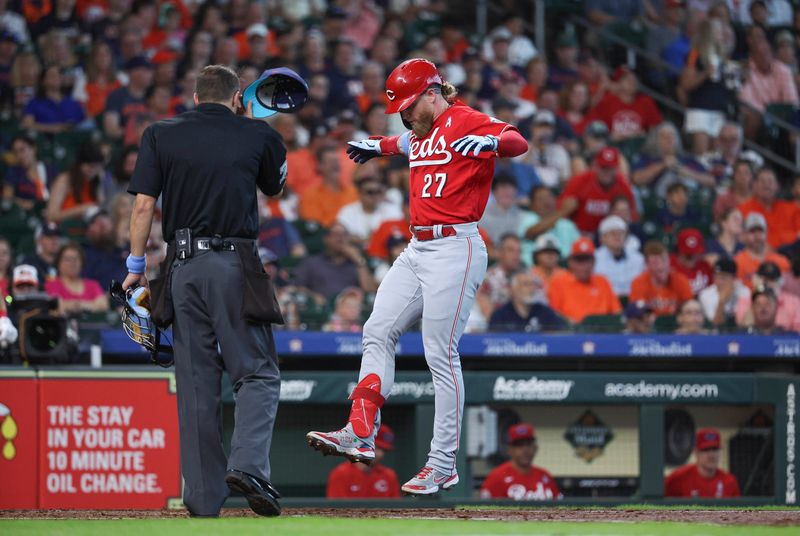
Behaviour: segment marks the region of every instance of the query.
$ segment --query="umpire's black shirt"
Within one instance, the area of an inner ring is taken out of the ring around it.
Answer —
[[[224,105],[203,102],[196,109],[171,119],[159,121],[147,128],[143,134],[137,163],[127,191],[132,194],[142,193],[157,198],[162,193],[163,234],[165,241],[172,241],[177,228],[191,228],[195,237],[221,236],[255,239],[259,228],[256,186],[267,196],[280,193],[286,178],[286,151],[280,135],[265,122],[236,115]]]

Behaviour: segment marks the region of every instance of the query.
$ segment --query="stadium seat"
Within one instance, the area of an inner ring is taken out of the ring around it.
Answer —
[[[673,315],[662,315],[656,317],[654,324],[654,331],[658,333],[674,333],[678,326],[676,317]]]
[[[584,318],[577,327],[580,332],[589,333],[617,333],[621,332],[624,326],[621,315],[616,314],[610,315],[590,315]]]

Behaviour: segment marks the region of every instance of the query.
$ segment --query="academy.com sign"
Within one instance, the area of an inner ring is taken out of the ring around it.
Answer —
[[[545,380],[534,377],[527,379],[506,379],[503,375],[496,378],[493,390],[493,398],[496,400],[522,400],[555,401],[564,400],[568,398],[572,387],[574,386],[575,382],[571,380]]]
[[[613,398],[648,398],[673,400],[684,399],[701,399],[718,398],[719,394],[718,384],[681,384],[649,383],[643,380],[637,383],[606,383],[604,390],[605,396]]]

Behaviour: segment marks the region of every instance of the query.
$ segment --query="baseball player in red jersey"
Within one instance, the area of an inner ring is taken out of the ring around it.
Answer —
[[[464,388],[457,346],[472,307],[478,285],[482,282],[487,266],[487,251],[476,227],[489,197],[496,156],[511,157],[525,153],[528,144],[515,127],[476,111],[455,99],[455,88],[443,80],[436,67],[425,59],[410,59],[397,66],[386,82],[387,114],[398,113],[409,131],[397,137],[377,137],[348,143],[349,156],[359,164],[380,155],[407,154],[410,168],[410,219],[413,238],[386,275],[378,289],[373,311],[363,329],[363,352],[359,382],[349,398],[353,401],[347,426],[334,432],[308,432],[308,444],[324,453],[344,456],[353,461],[371,461],[374,457],[374,438],[380,423],[380,409],[394,384],[395,348],[400,335],[421,318],[425,359],[432,373],[435,395],[435,414],[431,449],[423,469],[400,488],[406,493],[428,495],[457,485],[456,456],[459,446],[464,400]]]
[[[375,460],[369,465],[362,463],[352,463],[344,462],[333,469],[329,476],[326,493],[326,498],[396,498],[400,496],[400,491],[397,476],[394,470],[380,464],[386,450],[393,450],[394,434],[387,424],[382,424],[379,429],[375,441]]]
[[[527,423],[520,423],[511,426],[508,431],[510,460],[492,470],[483,483],[480,494],[482,498],[493,498],[523,500],[546,500],[559,499],[563,497],[554,479],[546,470],[532,464],[538,449],[533,426]]]
[[[665,479],[665,497],[704,497],[711,498],[734,497],[740,496],[740,491],[736,478],[730,473],[719,468],[721,440],[718,430],[711,428],[704,428],[697,431],[696,436],[695,449],[696,463],[686,465],[675,470]]]

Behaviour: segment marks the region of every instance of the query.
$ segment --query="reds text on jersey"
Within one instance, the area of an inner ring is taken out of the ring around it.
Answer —
[[[489,473],[481,488],[481,498],[508,498],[516,500],[550,500],[562,498],[559,488],[551,475],[546,470],[533,465],[528,473],[520,473],[509,461],[499,466]]]
[[[483,152],[476,157],[471,155],[465,157],[453,150],[450,144],[466,135],[492,135],[497,136],[506,130],[516,128],[506,123],[499,121],[469,107],[460,102],[456,102],[441,114],[434,122],[428,135],[418,139],[412,131],[409,136],[408,154],[410,173],[410,217],[412,226],[429,226],[437,224],[451,224],[475,222],[482,217],[490,192],[494,169],[494,153]]]
[[[367,471],[363,471],[354,464],[347,462],[339,465],[332,471],[329,477],[326,493],[326,497],[331,498],[396,498],[400,496],[399,485],[395,471],[377,463]]]

